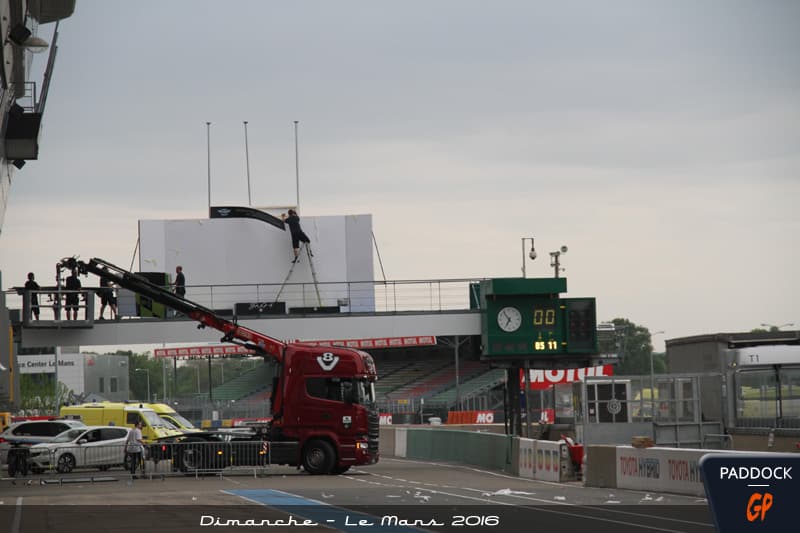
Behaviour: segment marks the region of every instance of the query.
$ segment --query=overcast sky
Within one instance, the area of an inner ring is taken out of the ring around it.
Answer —
[[[248,205],[243,121],[247,119],[253,206],[289,205],[295,203],[294,120],[299,120],[301,216],[370,213],[388,279],[521,276],[521,237],[535,237],[540,259],[526,264],[529,277],[552,276],[547,253],[567,244],[563,263],[570,296],[596,296],[600,321],[622,316],[663,334],[654,340],[707,333],[745,331],[763,324],[800,323],[800,30],[800,3],[791,0],[761,2],[521,1],[178,1],[78,0],[75,14],[61,24],[57,65],[48,99],[38,161],[30,161],[14,178],[0,246],[3,288],[24,284],[26,271],[35,271],[40,283],[53,283],[55,261],[64,256],[101,257],[124,266],[131,265],[139,220],[207,217],[207,125],[210,120],[212,204]],[[52,25],[40,27],[42,36],[49,39]]]

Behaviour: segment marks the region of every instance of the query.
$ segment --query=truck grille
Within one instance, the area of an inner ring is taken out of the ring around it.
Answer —
[[[376,409],[370,409],[368,413],[368,448],[370,455],[376,456],[378,454],[379,444],[380,420],[378,410]]]

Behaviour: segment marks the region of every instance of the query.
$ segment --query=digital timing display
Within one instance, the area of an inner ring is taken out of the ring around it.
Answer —
[[[532,309],[533,329],[535,336],[533,344],[534,351],[555,351],[559,349],[559,343],[555,336],[556,331],[559,326],[557,318],[559,316],[557,304],[551,303],[534,305]]]
[[[486,308],[482,323],[482,341],[485,356],[511,358],[529,356],[544,358],[561,355],[597,353],[595,298],[556,298],[551,295],[503,294],[486,299]]]

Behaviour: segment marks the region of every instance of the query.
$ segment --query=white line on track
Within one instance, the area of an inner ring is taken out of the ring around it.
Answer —
[[[484,470],[464,465],[415,460],[398,458],[381,458],[382,462],[389,462],[412,463],[437,466],[445,468],[457,469],[470,471],[484,475],[488,475],[505,479],[549,485],[559,487],[564,487],[563,483],[523,478],[517,476],[491,471]],[[704,500],[697,497],[677,494],[670,494],[670,498],[681,499],[694,504]],[[618,493],[645,494],[653,494],[654,492],[639,491],[628,489],[612,489]],[[581,485],[570,485],[570,488],[581,490],[589,490],[595,487],[585,487]],[[369,470],[360,470],[364,473],[369,473]],[[446,487],[449,488],[461,488],[459,487]]]
[[[628,526],[632,526],[637,528],[670,533],[685,533],[681,530],[677,530],[651,526],[637,523],[593,516],[586,516],[566,511],[560,511],[539,507],[530,510],[533,512],[542,512],[559,515],[567,516],[571,518],[584,518],[591,521],[599,521]],[[434,494],[449,496],[462,499],[512,507],[522,507],[516,504],[489,499],[469,496],[461,494],[452,493],[436,490],[421,488],[416,489]],[[366,482],[363,480],[348,476],[348,478],[361,482]],[[573,504],[565,504],[569,506],[578,507]],[[644,515],[651,519],[653,515]],[[554,503],[548,500],[547,503]],[[530,508],[523,507],[525,510]]]
[[[22,505],[23,497],[18,497],[16,501],[16,505],[14,517],[11,528],[10,533],[19,533],[21,520],[22,510]]]
[[[550,500],[517,494],[508,494],[508,496],[528,501],[579,508],[587,507],[597,511],[650,519],[654,518],[653,514],[639,513],[627,511],[622,511],[617,508],[605,509],[599,506],[586,506],[555,500]],[[526,479],[500,473],[482,470],[475,468],[451,464],[399,459],[389,459],[392,461],[433,465],[445,468],[461,469],[487,475],[519,481]],[[437,494],[502,505],[518,506],[512,503],[502,502],[492,499],[478,498],[464,495],[448,493],[438,490],[422,488],[417,486],[416,489]],[[587,519],[630,525],[642,528],[660,531],[675,532],[676,530],[661,528],[617,520],[592,516],[586,516]],[[659,520],[684,524],[713,528],[713,524],[659,516]],[[395,483],[399,482],[414,483],[400,478],[395,478],[382,474],[374,474],[366,470],[358,470],[359,473],[364,473],[374,477],[379,477]],[[466,487],[453,487],[444,485],[440,488],[457,489],[485,494],[485,490]],[[579,516],[575,514],[537,507],[536,510],[558,514],[565,514],[569,516]],[[559,483],[534,480],[529,481],[555,486],[564,486]],[[364,483],[375,484],[375,482],[348,476],[345,477]],[[424,483],[425,486],[440,487],[435,484]],[[590,489],[582,486],[575,489]],[[635,491],[628,491],[637,494],[639,493]]]

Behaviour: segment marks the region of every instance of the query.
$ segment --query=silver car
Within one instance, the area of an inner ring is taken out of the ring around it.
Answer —
[[[130,429],[117,426],[90,426],[90,427],[70,429],[55,437],[51,442],[33,445],[30,449],[30,465],[35,470],[42,470],[53,468],[62,473],[67,473],[76,468],[83,468],[87,467],[105,470],[112,466],[123,465],[125,458],[125,452],[126,442]]]
[[[12,423],[7,429],[0,434],[0,465],[7,465],[8,451],[12,446],[29,446],[40,443],[52,441],[56,437],[68,429],[86,427],[82,421],[70,419],[56,419],[52,420],[31,420]]]

